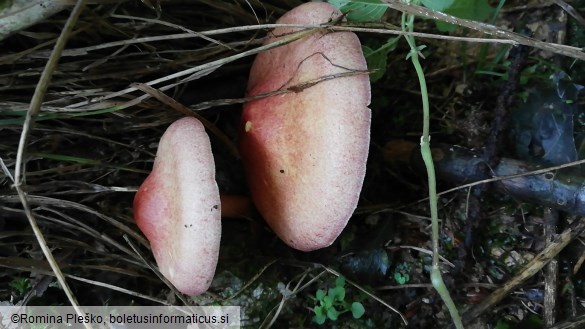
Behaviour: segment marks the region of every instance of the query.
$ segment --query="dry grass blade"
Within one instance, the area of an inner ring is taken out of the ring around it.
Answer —
[[[17,259],[0,257],[0,266],[9,269],[17,269],[25,271],[33,271],[39,273],[37,274],[54,277],[55,273],[50,268],[47,263],[33,262],[27,259]],[[114,285],[69,274],[65,274],[65,277],[78,281],[116,291],[135,297],[141,298],[162,305],[171,305],[170,303],[164,300],[156,298]]]
[[[30,107],[23,127],[19,145],[14,179],[14,183],[27,217],[44,254],[63,289],[76,312],[79,316],[83,316],[83,312],[80,308],[60,269],[44,239],[43,235],[29,206],[27,196],[23,188],[25,176],[24,169],[24,159],[26,147],[28,146],[28,136],[32,127],[35,118],[40,110],[42,101],[44,97],[53,73],[56,68],[60,55],[64,48],[68,37],[82,12],[85,5],[85,0],[79,0],[75,6],[69,18],[66,23],[42,74],[32,99]],[[93,327],[88,323],[84,323],[85,328],[90,329]]]
[[[581,49],[558,44],[552,44],[544,42],[501,29],[495,26],[484,23],[462,19],[439,12],[428,9],[424,7],[411,5],[406,4],[399,0],[383,0],[388,4],[390,8],[418,16],[445,22],[475,30],[486,34],[511,40],[517,44],[536,48],[552,52],[558,54],[578,59],[585,60],[585,54]]]
[[[184,295],[179,292],[168,279],[164,277],[157,267],[147,260],[145,256],[138,249],[134,244],[128,237],[129,236],[123,235],[125,240],[143,263],[147,265],[154,274],[172,290],[175,295],[182,301],[184,305],[190,305]]]
[[[187,76],[181,83],[198,79],[211,73],[227,63],[256,54],[263,51],[284,45],[312,34],[318,32],[320,28],[311,29],[294,33],[275,42],[246,51],[240,53],[187,69],[164,77],[144,83],[149,86],[153,86],[168,81]],[[92,109],[101,109],[112,105],[107,103],[106,106],[100,106],[100,102],[125,95],[137,90],[134,86],[117,92],[111,93],[105,96],[94,99],[69,105],[68,108],[77,108],[82,107]],[[121,109],[136,105],[150,97],[148,95],[144,95],[127,102],[117,102],[116,104],[119,109]],[[165,91],[174,87],[178,84],[171,84],[160,87],[158,90]]]
[[[138,84],[133,84],[133,86],[158,100],[180,113],[197,118],[204,126],[204,127],[221,140],[230,151],[234,157],[238,159],[240,158],[238,150],[234,143],[230,139],[230,138],[219,129],[211,122],[202,116],[194,112],[179,102],[168,96],[162,92],[151,87],[145,84],[137,83]]]
[[[81,204],[66,200],[64,200],[47,197],[27,195],[28,204],[38,205],[53,206],[65,209],[76,209],[95,216],[102,219],[116,228],[120,231],[131,236],[143,246],[147,246],[149,245],[145,238],[124,224],[113,218],[103,214],[91,208]],[[4,195],[0,196],[0,200],[9,203],[13,203],[19,200],[16,196]]]

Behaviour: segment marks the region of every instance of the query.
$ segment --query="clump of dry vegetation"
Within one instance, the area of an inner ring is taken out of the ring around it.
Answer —
[[[319,303],[318,290],[336,289],[336,276],[345,275],[345,301],[363,303],[366,313],[358,320],[345,313],[342,321],[329,321],[320,327],[355,328],[405,327],[403,319],[413,328],[437,328],[449,325],[449,315],[429,283],[430,249],[425,175],[418,169],[411,142],[418,143],[421,125],[418,82],[406,57],[408,46],[400,41],[387,58],[388,72],[372,86],[372,142],[367,174],[359,207],[345,231],[333,246],[310,254],[293,251],[277,239],[259,216],[223,222],[221,253],[215,280],[209,292],[193,299],[180,295],[157,277],[149,246],[131,218],[134,193],[151,169],[159,138],[170,123],[187,114],[207,119],[221,192],[247,194],[247,188],[235,144],[249,68],[272,22],[302,1],[198,0],[89,1],[66,35],[66,46],[48,67],[63,29],[67,29],[75,2],[62,0],[64,10],[0,41],[0,301],[0,305],[57,305],[71,302],[54,277],[63,277],[79,305],[122,305],[213,304],[242,306],[243,324],[247,327],[315,327],[313,308]],[[583,226],[582,214],[549,211],[538,204],[517,201],[523,196],[500,193],[485,184],[482,190],[459,189],[440,197],[445,281],[466,320],[480,326],[515,324],[560,322],[555,328],[566,328],[583,322],[585,296]],[[452,36],[471,38],[464,41],[439,35],[432,20],[417,20],[417,29],[428,34],[421,36],[433,111],[433,143],[443,142],[478,149],[488,144],[493,129],[501,132],[488,160],[515,156],[506,138],[506,119],[493,128],[494,118],[521,105],[521,95],[527,94],[558,68],[580,67],[570,61],[585,58],[580,49],[551,43],[571,43],[564,33],[575,21],[565,8],[533,1],[526,8],[507,2],[497,24],[511,29],[526,21],[537,41],[476,22],[454,21],[468,26]],[[423,15],[418,8],[392,1],[383,23],[354,27],[363,42],[372,47],[386,42],[388,31],[399,34],[399,8]],[[464,184],[447,171],[439,190]],[[543,271],[532,260],[552,258],[560,266]],[[47,260],[38,238],[43,237],[55,260],[53,267]],[[488,34],[501,40],[486,48]],[[567,228],[572,230],[559,240],[556,234]],[[524,45],[520,55],[509,44]],[[486,171],[473,177],[492,178]],[[46,92],[38,82],[46,78]],[[511,85],[514,76],[524,82]],[[481,64],[485,74],[476,73]]]

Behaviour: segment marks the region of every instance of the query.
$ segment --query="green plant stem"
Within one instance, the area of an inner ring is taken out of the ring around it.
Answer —
[[[447,306],[454,324],[457,329],[464,329],[459,312],[450,295],[443,281],[439,265],[439,228],[435,171],[430,146],[430,110],[426,82],[423,70],[419,60],[419,50],[416,45],[414,38],[410,35],[405,37],[411,49],[409,55],[418,76],[422,98],[423,112],[423,133],[421,139],[421,153],[427,172],[428,177],[430,208],[432,224],[432,249],[433,253],[431,275],[431,283]],[[402,28],[404,31],[413,32],[414,15],[402,14]],[[412,1],[417,2],[417,0]]]

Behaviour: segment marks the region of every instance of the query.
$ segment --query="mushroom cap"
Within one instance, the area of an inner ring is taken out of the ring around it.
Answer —
[[[292,93],[286,93],[249,102],[244,105],[239,145],[251,192],[255,205],[276,234],[291,247],[305,251],[315,250],[331,245],[346,225],[357,205],[365,173],[369,145],[371,114],[369,107],[371,93],[368,74],[361,74],[328,80]],[[360,42],[355,33],[323,31],[285,45],[258,54],[251,69],[248,90],[249,96],[270,92],[312,81],[329,75],[367,69]],[[311,2],[295,8],[280,18],[276,23],[289,24],[321,24],[339,17],[342,13],[330,4]],[[299,28],[275,28],[266,43],[271,43]]]
[[[161,272],[178,290],[187,295],[196,295],[205,292],[209,287],[214,275],[219,253],[221,230],[221,215],[219,191],[215,178],[215,165],[209,139],[202,124],[196,119],[187,117],[179,120],[170,125],[160,140],[152,171],[137,192],[134,201],[134,217],[138,226],[150,242],[154,257]]]

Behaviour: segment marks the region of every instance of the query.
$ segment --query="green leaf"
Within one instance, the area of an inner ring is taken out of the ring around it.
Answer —
[[[328,294],[328,295],[334,302],[337,301],[343,301],[345,297],[345,289],[342,287],[335,287],[337,288],[333,288],[329,289]]]
[[[526,327],[529,328],[541,328],[544,326],[544,322],[543,319],[538,316],[534,314],[530,314],[523,322],[524,323],[526,323]]]
[[[9,287],[16,291],[19,295],[23,295],[32,287],[31,284],[30,279],[26,278],[16,277],[9,283]]]
[[[12,7],[13,3],[13,0],[0,0],[0,11],[4,11],[2,10]],[[8,10],[5,11],[8,12]]]
[[[317,300],[322,301],[325,296],[325,294],[323,290],[322,289],[318,289],[316,293],[316,298]]]
[[[330,320],[334,321],[338,319],[339,313],[333,306],[332,308],[328,309],[327,312],[327,316]]]
[[[410,275],[399,272],[395,272],[397,273],[394,273],[394,278],[397,283],[401,285],[402,285],[409,281],[409,276]]]
[[[327,318],[326,312],[324,308],[321,306],[315,306],[313,309],[314,314],[313,321],[320,325],[324,324]]]
[[[325,311],[323,307],[321,306],[315,306],[313,309],[314,312],[316,316],[325,316]]]
[[[487,19],[494,10],[486,0],[443,0],[439,1],[433,0],[426,0],[422,2],[428,8],[448,14],[459,18],[483,21]],[[443,32],[450,32],[455,30],[456,26],[452,24],[440,21],[436,21],[437,28]]]
[[[476,20],[483,21],[487,19],[494,10],[489,4],[487,0],[456,0],[449,8],[446,12],[452,15],[460,18]]]
[[[330,0],[327,2],[340,9],[341,12],[345,14],[348,21],[353,22],[363,22],[380,21],[388,7],[382,0]]]
[[[400,37],[394,37],[389,39],[385,44],[379,47],[375,50],[367,46],[362,46],[362,49],[367,62],[368,69],[375,71],[370,74],[370,80],[372,84],[377,81],[385,75],[387,68],[387,59],[390,52],[394,50]]]
[[[323,307],[325,307],[327,309],[332,308],[333,304],[333,299],[329,296],[325,296],[323,299]]]
[[[365,309],[363,305],[361,303],[357,302],[353,302],[351,305],[351,310],[352,314],[355,319],[359,319],[365,313]]]
[[[338,278],[337,276],[335,283],[336,287],[344,287],[345,285],[345,278],[343,276],[339,276]]]
[[[495,329],[510,329],[510,325],[504,320],[500,319],[496,325]]]
[[[351,2],[351,0],[328,0],[327,2],[336,7],[339,9],[340,8]]]
[[[327,318],[328,317],[324,314],[315,314],[314,318],[313,316],[313,321],[318,324],[320,325],[324,324]]]
[[[333,300],[335,300],[337,292],[336,288],[330,288],[328,291],[327,296]]]
[[[359,2],[351,2],[340,8],[343,13],[347,13],[346,17],[348,21],[353,22],[363,22],[380,21],[382,17],[387,10],[388,6],[380,0],[362,0]]]
[[[438,11],[442,11],[452,6],[455,0],[421,0],[422,4],[426,7],[433,10]]]
[[[336,294],[338,302],[339,301],[343,301],[345,298],[346,291],[345,288],[341,287],[337,287],[336,290],[337,290]]]

